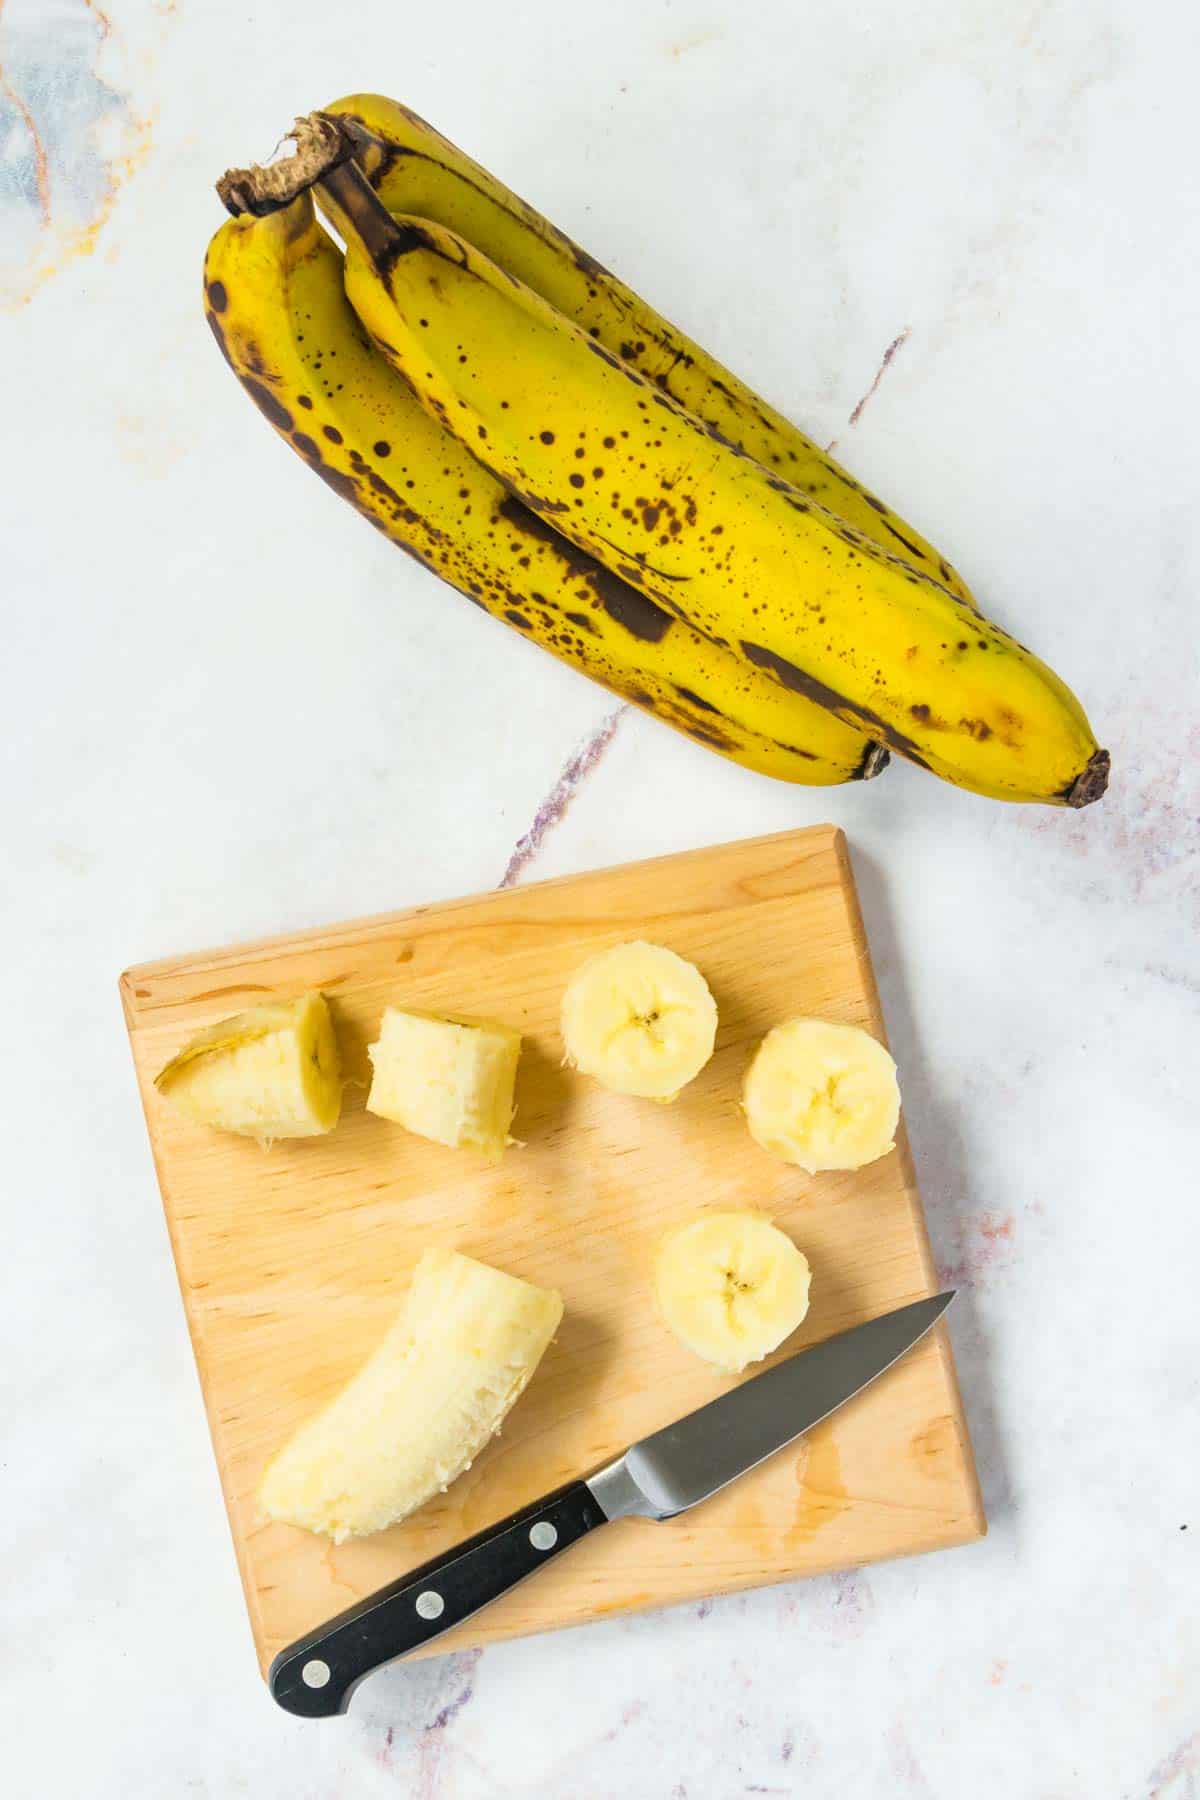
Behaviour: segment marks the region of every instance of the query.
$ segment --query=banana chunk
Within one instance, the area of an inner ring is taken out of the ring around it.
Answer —
[[[770,1354],[796,1329],[808,1311],[811,1276],[807,1258],[781,1230],[759,1215],[743,1211],[703,1215],[669,1233],[660,1247],[656,1275],[658,1305],[669,1328],[688,1349],[724,1371],[735,1373]]]
[[[515,1076],[521,1047],[520,1033],[498,1023],[432,1015],[389,1008],[384,1013],[378,1041],[368,1049],[374,1072],[366,1109],[403,1126],[408,1130],[453,1148],[474,1148],[495,1162],[507,1146],[514,1109]]]
[[[401,1313],[368,1361],[338,1394],[302,1426],[267,1466],[257,1496],[266,1517],[330,1537],[336,1543],[384,1529],[404,1518],[462,1474],[493,1435],[530,1380],[561,1321],[562,1297],[453,1251],[432,1248],[418,1262]]]
[[[757,1051],[744,1080],[743,1104],[751,1135],[764,1148],[810,1173],[858,1169],[892,1150],[899,1116],[900,1097],[895,1063],[885,1047],[863,1029],[800,1017],[771,1030]]]
[[[342,1087],[337,1044],[327,1004],[320,993],[311,993],[291,1002],[257,1006],[200,1032],[159,1072],[154,1084],[173,1106],[196,1123],[254,1138],[265,1145],[276,1139],[304,1138],[331,1132],[339,1119]]]
[[[615,1092],[669,1102],[710,1061],[715,1041],[718,1008],[700,971],[669,949],[638,941],[618,946],[594,956],[572,977],[562,1001],[561,1026],[568,1062]]]

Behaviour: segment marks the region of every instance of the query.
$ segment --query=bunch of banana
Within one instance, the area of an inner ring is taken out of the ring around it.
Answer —
[[[962,579],[925,540],[814,443],[695,343],[688,339],[602,265],[411,110],[379,95],[357,94],[337,101],[325,112],[340,119],[354,135],[357,160],[389,212],[423,218],[451,228],[605,347],[633,366],[702,421],[876,541],[939,578],[965,601],[975,604]]]
[[[843,779],[872,765],[808,736],[831,721],[851,733],[856,750],[875,739],[960,786],[1000,798],[1083,806],[1103,793],[1109,767],[1074,696],[1045,666],[977,612],[951,569],[820,453],[549,226],[401,108],[360,97],[297,124],[298,154],[285,165],[228,174],[218,189],[234,213],[272,213],[309,187],[345,242],[344,291],[371,341],[449,441],[454,440],[535,520],[540,539],[592,564],[651,609],[663,662],[673,671],[678,648],[729,660],[710,667],[742,703],[704,721],[716,747],[749,763],[748,728],[759,719],[765,690],[809,708],[792,716],[803,729],[765,737],[778,746],[813,750],[798,779]],[[361,504],[370,488],[416,536],[429,521],[359,454],[334,482]],[[532,635],[535,613],[552,648],[586,668],[585,645],[533,602],[502,609]],[[329,454],[311,431],[298,430],[275,377],[263,408],[311,461],[325,465]],[[208,296],[229,347],[231,299],[219,233],[209,256]],[[308,408],[345,394],[325,357],[314,357]],[[240,374],[260,383],[268,369],[259,332],[243,339]],[[446,541],[429,560],[488,605],[489,584],[463,579]],[[390,203],[450,214],[453,225],[387,210]],[[590,670],[628,692],[630,671]],[[503,502],[487,513],[491,546],[499,534]],[[674,693],[689,705],[702,690],[674,679]],[[247,237],[271,220],[234,220]],[[646,684],[634,697],[657,708]]]
[[[388,537],[486,611],[629,701],[745,767],[794,783],[824,785],[875,775],[888,761],[880,745],[805,697],[787,693],[778,683],[672,616],[600,562],[586,555],[526,506],[420,405],[409,386],[374,350],[344,294],[342,254],[315,218],[310,194],[303,192],[277,212],[233,216],[213,237],[205,263],[205,306],[209,325],[228,363],[267,420],[333,490],[348,500]]]

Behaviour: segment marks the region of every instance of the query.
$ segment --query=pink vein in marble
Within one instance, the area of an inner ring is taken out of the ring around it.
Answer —
[[[857,426],[866,408],[878,390],[882,381],[894,358],[907,341],[911,334],[911,327],[905,326],[893,339],[887,347],[871,382],[850,413],[848,421],[849,428]],[[840,440],[836,437],[825,446],[827,455],[835,450]]]
[[[849,423],[852,427],[857,425],[866,407],[877,391],[883,378],[895,356],[905,343],[910,335],[910,327],[905,327],[891,342],[886,349],[878,369],[870,385],[854,407],[849,417]]]
[[[1147,1800],[1191,1800],[1200,1790],[1200,1731],[1179,1746],[1152,1771]]]
[[[628,707],[622,705],[609,714],[598,728],[568,760],[553,787],[541,804],[527,832],[518,840],[499,884],[500,889],[515,885],[538,854],[546,837],[564,818],[581,786],[599,762],[611,742]]]
[[[1012,1214],[991,1211],[962,1218],[957,1222],[955,1254],[939,1260],[939,1277],[943,1284],[958,1287],[979,1287],[1010,1263],[1014,1249],[1015,1220]]]

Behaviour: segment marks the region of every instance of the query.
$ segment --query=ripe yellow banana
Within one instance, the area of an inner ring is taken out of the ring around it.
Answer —
[[[424,218],[449,227],[648,378],[660,390],[875,541],[938,578],[964,601],[975,604],[961,578],[930,544],[861,485],[831,457],[565,235],[407,107],[375,94],[352,94],[324,110],[348,123],[358,140],[357,158],[389,212]]]
[[[390,538],[486,611],[624,698],[735,762],[789,782],[820,785],[874,775],[888,760],[880,745],[804,696],[787,693],[772,678],[689,628],[560,535],[508,491],[419,405],[408,386],[373,350],[345,297],[341,253],[315,219],[310,196],[305,194],[263,217],[236,215],[217,231],[204,264],[207,320],[230,366],[270,423],[325,481]]]
[[[258,1501],[266,1517],[331,1537],[335,1543],[384,1529],[407,1516],[460,1476],[496,1432],[529,1381],[562,1318],[562,1297],[450,1250],[428,1250],[417,1264],[400,1316],[369,1359],[343,1389],[300,1428],[267,1467],[259,1488]]]
[[[315,190],[346,241],[345,280],[348,297],[374,341],[435,417],[553,527],[692,628],[956,785],[1005,799],[1083,806],[1103,793],[1109,765],[1076,698],[1054,674],[999,627],[977,615],[939,581],[891,554],[704,426],[682,407],[453,232],[424,220],[392,219],[352,160],[326,167]]]

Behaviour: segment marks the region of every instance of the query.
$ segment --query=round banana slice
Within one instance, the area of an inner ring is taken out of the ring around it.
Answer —
[[[701,972],[670,949],[636,941],[602,952],[583,965],[572,978],[562,1000],[561,1024],[568,1062],[616,1093],[670,1101],[699,1073],[713,1054],[718,1010]]]
[[[657,1300],[668,1327],[689,1350],[725,1371],[736,1373],[771,1353],[797,1328],[809,1309],[810,1271],[806,1257],[784,1233],[760,1215],[744,1212],[723,1212],[701,1216],[669,1233],[660,1247],[656,1275]]]
[[[743,1104],[751,1135],[764,1148],[810,1173],[858,1169],[892,1150],[901,1104],[895,1062],[881,1043],[860,1028],[801,1017],[772,1029],[759,1048],[744,1079]]]

